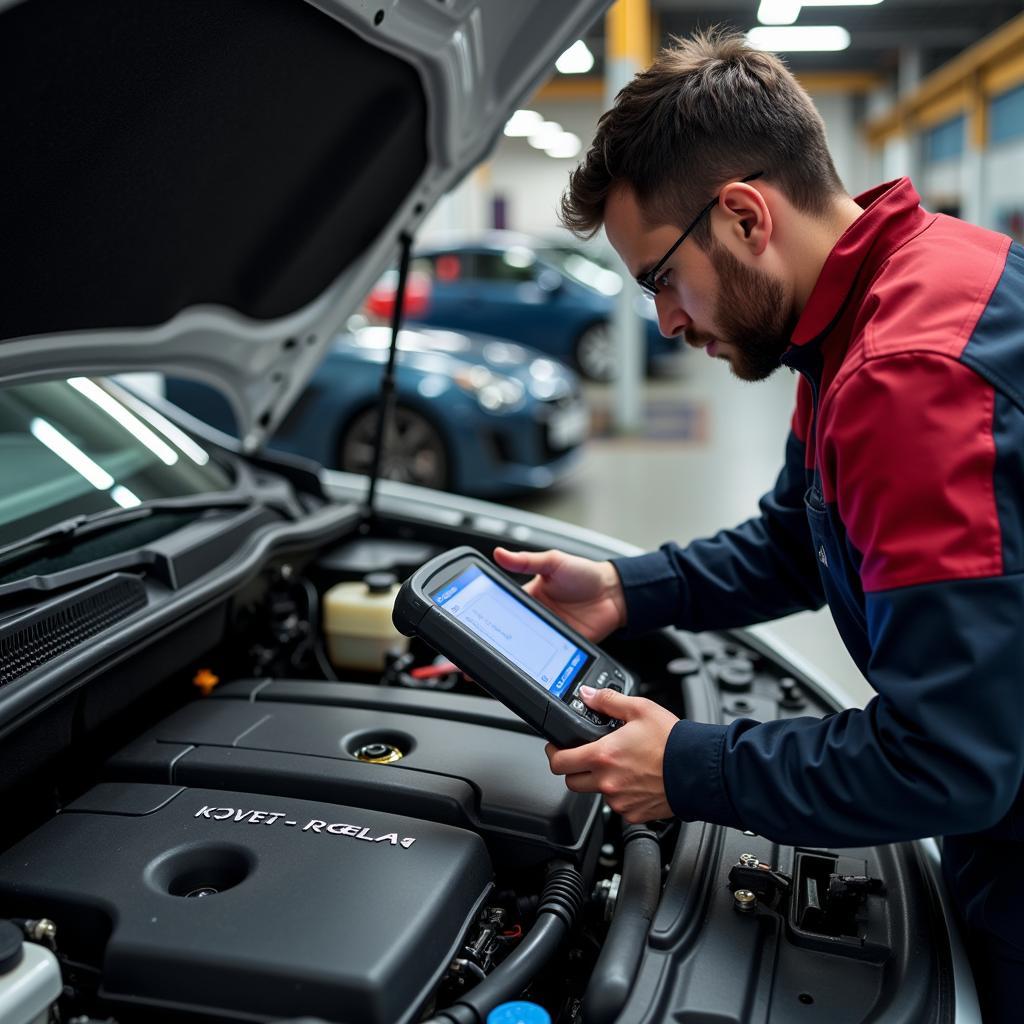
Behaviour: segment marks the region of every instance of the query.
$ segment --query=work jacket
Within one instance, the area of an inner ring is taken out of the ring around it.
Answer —
[[[697,631],[745,625],[828,604],[846,646],[877,694],[863,710],[761,723],[744,718],[725,726],[680,721],[670,734],[663,763],[667,798],[678,817],[747,829],[786,844],[858,846],[942,835],[948,875],[968,922],[1023,948],[1024,899],[997,890],[1021,891],[1016,876],[1024,844],[1024,250],[1005,236],[923,210],[911,182],[904,178],[857,197],[864,212],[839,239],[823,268],[782,361],[801,375],[784,468],[756,518],[706,540],[614,562],[623,582],[631,631],[671,624]]]

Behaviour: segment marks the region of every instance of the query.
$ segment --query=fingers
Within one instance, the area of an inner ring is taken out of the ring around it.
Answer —
[[[544,576],[551,576],[565,556],[559,551],[551,550],[539,552],[511,551],[501,547],[496,547],[493,552],[495,562],[508,571],[523,574],[532,574]]]
[[[650,702],[643,698],[627,696],[611,688],[596,689],[586,686],[581,686],[579,691],[582,699],[589,708],[612,718],[624,721],[629,721],[643,714]]]
[[[550,744],[546,744],[545,751],[548,757],[550,769],[553,774],[567,776],[582,773],[588,773],[603,762],[602,752],[596,748],[603,741],[599,740],[575,748],[559,749]]]
[[[595,775],[590,772],[582,772],[565,776],[565,784],[566,788],[573,792],[580,793],[590,793],[599,792],[601,788]]]

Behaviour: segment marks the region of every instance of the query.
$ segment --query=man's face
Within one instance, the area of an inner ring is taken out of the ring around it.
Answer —
[[[659,292],[655,301],[661,332],[668,337],[682,333],[690,346],[705,349],[710,356],[727,360],[735,376],[745,380],[762,380],[774,371],[789,344],[797,316],[783,282],[761,270],[747,266],[716,240],[706,252],[691,238],[686,239],[658,273]],[[647,226],[632,191],[621,187],[610,194],[605,207],[605,227],[608,238],[634,277],[654,266],[679,237],[680,228],[673,225]]]

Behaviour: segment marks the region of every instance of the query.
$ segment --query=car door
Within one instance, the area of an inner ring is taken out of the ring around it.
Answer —
[[[432,285],[430,309],[424,321],[435,325],[489,334],[522,342],[562,360],[571,358],[575,320],[567,305],[568,293],[558,272],[538,261],[534,253],[526,247],[510,247],[506,249],[469,249],[434,255],[432,259]]]

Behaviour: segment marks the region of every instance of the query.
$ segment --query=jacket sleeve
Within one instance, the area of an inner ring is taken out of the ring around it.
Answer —
[[[725,727],[682,721],[675,725],[665,749],[664,771],[667,795],[674,814],[686,820],[704,820],[754,831],[782,844],[871,845],[932,835],[974,832],[994,827],[1010,811],[1024,775],[1024,745],[1019,718],[1020,665],[1024,664],[1024,578],[1016,576],[922,586],[867,598],[872,654],[869,676],[880,693],[862,710],[849,710],[824,720],[804,718],[762,723],[743,718]]]
[[[958,361],[914,353],[913,402],[906,402],[906,367],[882,360],[844,387],[843,405],[835,404],[831,448],[822,452],[851,548],[860,552],[866,623],[871,653],[867,673],[878,694],[863,710],[849,710],[825,720],[804,719],[759,723],[742,719],[724,727],[680,722],[665,747],[664,774],[669,801],[677,815],[751,829],[779,842],[849,846],[995,829],[1000,836],[1021,829],[1013,810],[1024,776],[1024,734],[1019,721],[1021,666],[1024,662],[1024,555],[1020,510],[1024,509],[1024,415]]]
[[[760,500],[760,515],[710,538],[695,541],[683,548],[673,543],[664,544],[658,551],[631,558],[614,559],[626,595],[628,630],[636,633],[672,624],[695,631],[743,626],[824,605],[824,596],[811,542],[804,504],[805,480],[804,443],[791,431],[787,443],[785,464],[773,489]]]

